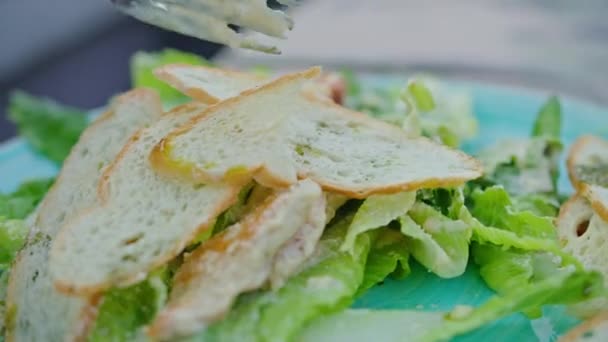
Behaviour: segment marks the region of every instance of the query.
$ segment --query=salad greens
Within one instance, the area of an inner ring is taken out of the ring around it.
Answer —
[[[451,312],[406,310],[347,310],[333,315],[321,317],[309,325],[302,333],[298,341],[305,342],[340,341],[368,341],[372,340],[393,341],[447,341],[459,335],[465,334],[496,320],[511,314],[530,309],[542,304],[566,304],[575,303],[598,295],[603,291],[601,275],[593,272],[568,272],[550,277],[532,286],[519,287],[505,296],[496,296],[476,308],[465,306],[455,307]]]
[[[522,200],[526,204],[537,203],[533,206],[540,205],[545,212],[549,206],[559,207],[559,200],[557,190],[557,180],[559,176],[559,158],[563,148],[561,141],[561,108],[557,98],[551,97],[541,108],[535,121],[531,137],[527,139],[510,139],[490,147],[480,152],[478,156],[484,165],[485,173],[485,181],[491,184],[499,184],[504,186],[510,194],[519,197],[527,196],[535,198],[531,201]]]
[[[307,323],[320,315],[335,312],[348,307],[352,302],[364,278],[365,266],[371,243],[376,232],[367,232],[358,236],[351,252],[341,252],[340,249],[352,220],[352,215],[339,219],[327,228],[308,267],[292,278],[277,292],[265,291],[243,296],[239,302],[223,321],[211,327],[201,336],[193,340],[215,341],[286,341],[294,338]]]
[[[151,276],[143,282],[123,289],[114,289],[104,296],[103,303],[99,310],[99,315],[93,329],[88,338],[88,342],[117,341],[129,341],[136,340],[144,336],[141,327],[151,321],[159,309],[165,304],[168,289],[160,272]]]
[[[387,340],[442,341],[472,331],[502,317],[519,312],[537,318],[543,306],[553,304],[574,304],[606,294],[601,275],[583,269],[577,260],[562,250],[553,223],[562,199],[557,190],[558,162],[561,151],[561,107],[557,97],[550,97],[540,110],[529,138],[510,141],[483,150],[477,155],[487,169],[484,177],[457,188],[446,188],[372,196],[362,201],[351,200],[341,207],[327,227],[310,260],[278,290],[263,289],[242,295],[227,316],[189,341],[354,341]],[[475,136],[478,128],[469,94],[459,89],[450,89],[432,77],[416,77],[403,89],[402,85],[377,88],[371,88],[357,79],[352,72],[343,71],[347,87],[346,106],[403,128],[412,136],[424,136],[454,147]],[[164,305],[171,291],[173,274],[192,248],[236,222],[254,205],[256,186],[252,184],[242,190],[236,203],[216,219],[213,230],[197,238],[185,253],[141,282],[123,289],[113,289],[106,294],[89,341],[121,341],[145,339],[143,328]],[[366,291],[390,278],[403,279],[411,275],[410,258],[443,279],[462,275],[471,261],[478,265],[481,278],[496,294],[478,307],[457,306],[450,312],[434,312],[408,308],[404,310],[346,309],[358,298],[365,295]],[[86,117],[80,111],[18,92],[11,96],[9,112],[24,138],[40,153],[58,164],[63,161],[87,124]],[[53,182],[49,179],[24,183],[12,194],[0,194],[0,316],[4,315],[4,296],[10,263],[26,239],[28,227],[24,219],[33,211]],[[157,53],[138,52],[131,60],[132,85],[156,89],[167,106],[186,100],[185,96],[153,77],[153,69],[168,63],[211,65],[199,56],[168,49]]]
[[[159,94],[163,102],[167,102],[171,103],[183,101],[187,98],[184,95],[165,83],[157,79],[154,75],[153,70],[164,65],[179,63],[186,64],[211,66],[211,63],[207,61],[203,58],[197,55],[173,49],[165,49],[158,52],[137,52],[131,59],[130,64],[132,87],[145,87],[155,89]]]
[[[397,279],[406,278],[411,272],[409,261],[409,255],[407,242],[404,235],[395,230],[384,227],[379,232],[370,249],[366,263],[364,277],[362,282],[358,289],[356,297],[363,295],[367,290],[380,283],[390,276]]]
[[[0,272],[8,268],[18,250],[24,245],[28,231],[25,223],[23,220],[13,219],[8,219],[5,217],[0,216]]]
[[[413,257],[428,269],[439,276],[445,278],[456,277],[464,273],[468,261],[469,251],[469,243],[472,233],[471,226],[460,220],[453,220],[445,216],[428,205],[423,203],[416,203],[408,213],[400,219],[402,233],[407,236],[408,246]]]
[[[62,163],[88,123],[84,111],[61,105],[48,99],[34,97],[23,92],[18,91],[10,94],[8,111],[10,120],[16,124],[20,135],[40,154],[58,164]]]
[[[343,245],[341,248],[344,251],[352,250],[355,246],[356,239],[360,234],[373,229],[388,225],[392,221],[409,210],[414,203],[416,196],[415,192],[404,192],[390,195],[381,195],[371,196],[363,201],[356,213]]]
[[[41,179],[39,180],[29,181],[20,185],[17,190],[9,194],[0,194],[0,216],[1,216],[11,219],[24,219],[33,211],[53,183],[53,179]]]

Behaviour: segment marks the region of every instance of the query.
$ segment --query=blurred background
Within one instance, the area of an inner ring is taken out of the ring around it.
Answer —
[[[315,64],[333,68],[349,67],[364,73],[397,73],[412,71],[427,71],[449,78],[483,81],[548,90],[602,104],[608,103],[608,0],[433,0],[303,0],[291,12],[297,24],[287,40],[278,43],[284,53],[280,56],[268,56],[246,51],[224,49],[218,45],[200,41],[158,29],[126,17],[114,10],[108,0],[54,0],[50,2],[35,0],[3,0],[0,6],[0,141],[8,139],[16,133],[6,118],[7,97],[12,89],[22,89],[33,94],[47,96],[63,103],[83,108],[101,107],[113,94],[129,88],[128,62],[131,55],[138,50],[152,51],[170,47],[195,52],[220,64],[237,68],[265,64],[274,69],[286,69]]]

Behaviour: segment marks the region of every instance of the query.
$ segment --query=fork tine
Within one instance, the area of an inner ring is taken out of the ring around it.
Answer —
[[[280,51],[276,46],[266,45],[233,30],[228,24],[237,25],[245,29],[252,30],[276,38],[285,38],[285,33],[293,28],[293,20],[285,13],[268,7],[265,0],[223,0],[232,1],[232,5],[226,5],[222,2],[207,0],[109,0],[117,7],[124,12],[140,20],[166,29],[202,39],[226,44],[232,47],[239,47],[278,55]],[[282,0],[281,2],[295,4],[295,0]]]

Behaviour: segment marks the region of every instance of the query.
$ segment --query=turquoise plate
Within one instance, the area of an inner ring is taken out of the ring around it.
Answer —
[[[412,275],[402,280],[389,280],[371,290],[354,304],[354,308],[391,309],[404,308],[437,311],[449,310],[456,304],[478,305],[488,299],[493,293],[483,283],[475,266],[471,265],[463,276],[450,280],[441,279],[428,272],[418,265],[413,265]],[[469,89],[474,99],[474,110],[480,122],[480,133],[477,138],[465,144],[464,149],[471,153],[502,138],[528,136],[536,111],[549,94],[527,90],[474,84],[454,84]],[[465,336],[458,337],[457,341],[528,341],[554,341],[557,337],[578,322],[564,313],[563,308],[557,307],[547,307],[542,318],[531,321],[520,314],[507,317]],[[52,163],[38,156],[19,138],[0,145],[0,192],[13,191],[22,181],[33,178],[53,176],[58,170]],[[567,147],[581,134],[595,134],[603,136],[608,135],[608,109],[599,107],[572,99],[562,98],[564,121],[563,137]],[[571,188],[563,169],[559,185],[563,191],[570,191]],[[386,83],[386,80],[375,80],[380,83]]]

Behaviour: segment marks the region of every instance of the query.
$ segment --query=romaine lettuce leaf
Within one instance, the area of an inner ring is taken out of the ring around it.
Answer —
[[[378,235],[374,241],[369,252],[365,268],[364,279],[357,292],[357,297],[361,295],[370,288],[377,284],[383,282],[390,274],[397,278],[403,278],[410,274],[411,270],[409,264],[409,254],[405,236],[399,232],[388,228],[382,228],[378,231]]]
[[[153,319],[158,310],[164,305],[168,290],[161,274],[158,273],[151,276],[146,280],[138,284],[122,289],[114,289],[105,294],[95,325],[88,338],[88,342],[103,341],[122,341],[145,340],[142,327]]]
[[[518,287],[531,284],[561,272],[565,272],[574,268],[567,265],[563,265],[563,261],[560,257],[548,252],[532,252],[515,249],[505,250],[502,246],[473,244],[472,249],[472,254],[476,263],[480,266],[480,274],[490,288],[500,294],[504,294]]]
[[[4,342],[5,330],[5,326],[6,304],[6,296],[8,284],[9,273],[5,270],[0,270],[0,342]]]
[[[422,135],[435,139],[449,146],[458,147],[462,141],[472,138],[477,134],[478,124],[473,112],[472,96],[466,92],[455,89],[449,89],[438,80],[427,76],[422,77],[418,76],[413,79],[402,94],[402,98],[410,109],[403,123],[403,128],[409,130],[412,125],[419,125]]]
[[[493,186],[482,191],[478,189],[472,193],[470,197],[470,206],[471,214],[483,224],[487,226],[508,230],[520,236],[525,236],[553,240],[557,240],[556,230],[551,217],[538,216],[529,211],[517,211],[513,210],[510,197],[506,190],[500,186]]]
[[[480,306],[462,315],[448,315],[444,323],[424,337],[422,341],[444,341],[456,336],[473,330],[502,317],[517,312],[528,311],[549,304],[570,304],[590,299],[602,295],[604,291],[602,277],[598,272],[570,271],[556,274],[527,286],[520,286],[511,290],[502,296],[495,296]]]
[[[546,101],[541,108],[534,123],[531,136],[536,137],[545,137],[554,140],[559,141],[561,137],[561,130],[562,120],[561,105],[559,100],[556,96],[552,96],[546,100]]]
[[[20,185],[17,190],[10,194],[0,194],[0,215],[9,219],[24,219],[31,213],[42,199],[54,181],[53,179],[42,179],[40,180],[29,181]]]
[[[61,105],[48,99],[35,97],[20,91],[10,94],[8,111],[10,120],[17,125],[19,133],[35,150],[56,163],[61,164],[77,141],[81,133],[88,124],[87,118],[84,112],[76,109]]]
[[[412,256],[419,262],[431,271],[443,278],[449,278],[459,276],[465,271],[469,255],[469,244],[472,233],[472,226],[461,220],[453,220],[437,211],[432,207],[421,202],[417,202],[408,213],[400,218],[401,231],[407,238]]]
[[[352,223],[349,229],[344,243],[341,247],[341,251],[352,251],[355,246],[356,239],[361,234],[367,231],[388,225],[392,221],[404,214],[411,208],[415,201],[416,197],[416,192],[402,192],[400,193],[385,195],[374,195],[367,198],[360,207],[356,213]]]
[[[459,146],[462,141],[472,138],[477,134],[478,124],[473,112],[472,96],[466,92],[455,89],[449,89],[438,80],[425,76],[414,77],[403,90],[400,85],[379,87],[365,87],[355,76],[352,72],[343,72],[343,76],[347,82],[346,106],[365,113],[384,121],[401,127],[409,134],[413,136],[423,135],[440,141],[450,146]]]
[[[133,87],[145,87],[154,89],[159,92],[163,102],[178,102],[186,100],[186,96],[165,83],[157,79],[153,74],[153,70],[164,65],[174,63],[211,66],[211,63],[199,56],[194,54],[173,49],[165,49],[158,52],[137,52],[131,59],[130,65],[132,84]]]
[[[553,275],[570,270],[581,269],[580,263],[574,258],[562,250],[555,234],[556,230],[550,217],[544,217],[536,215],[530,211],[519,211],[513,208],[510,198],[504,188],[496,186],[482,191],[478,189],[471,195],[471,212],[476,217],[470,216],[463,219],[473,225],[473,243],[472,253],[474,260],[480,267],[480,274],[488,286],[500,294],[504,295],[521,287],[531,285],[544,279],[549,275]],[[534,315],[540,313],[540,308],[529,308],[528,315]]]
[[[364,276],[364,269],[374,232],[365,233],[358,236],[352,253],[339,251],[352,220],[352,216],[340,220],[326,230],[318,246],[316,255],[309,261],[309,266],[300,273],[288,280],[284,287],[275,292],[264,291],[242,296],[233,309],[224,320],[206,330],[203,334],[192,339],[207,341],[289,341],[310,321],[322,315],[338,311],[347,307],[351,304]]]
[[[495,296],[476,308],[463,306],[455,307],[452,312],[435,312],[411,310],[379,310],[353,309],[318,318],[307,326],[296,341],[300,342],[349,341],[353,342],[374,340],[385,341],[401,341],[424,342],[447,341],[457,336],[465,334],[503,317],[532,308],[552,304],[569,304],[601,295],[603,288],[601,276],[593,272],[574,271],[561,273],[549,277],[533,285],[519,287],[505,296]]]
[[[420,340],[427,332],[437,328],[444,322],[445,313],[409,310],[382,310],[350,309],[342,312],[322,317],[314,321],[305,328],[295,341],[300,342],[334,342],[339,341],[358,342],[381,341],[389,342],[398,341],[408,341],[415,342]]]
[[[493,184],[502,184],[511,195],[522,195],[543,194],[548,195],[557,200],[557,180],[559,176],[559,158],[563,148],[560,141],[561,135],[561,108],[557,97],[550,97],[538,112],[530,139],[513,139],[502,141],[481,151],[478,155],[484,166],[486,180]]]
[[[528,195],[524,195],[511,198],[512,204],[512,209],[516,211],[528,211],[538,216],[545,217],[556,217],[559,211],[560,205],[559,199],[554,196],[550,196],[541,194],[532,194]]]
[[[28,228],[23,220],[13,220],[0,216],[0,272],[6,271],[19,249],[24,245],[28,232]]]

